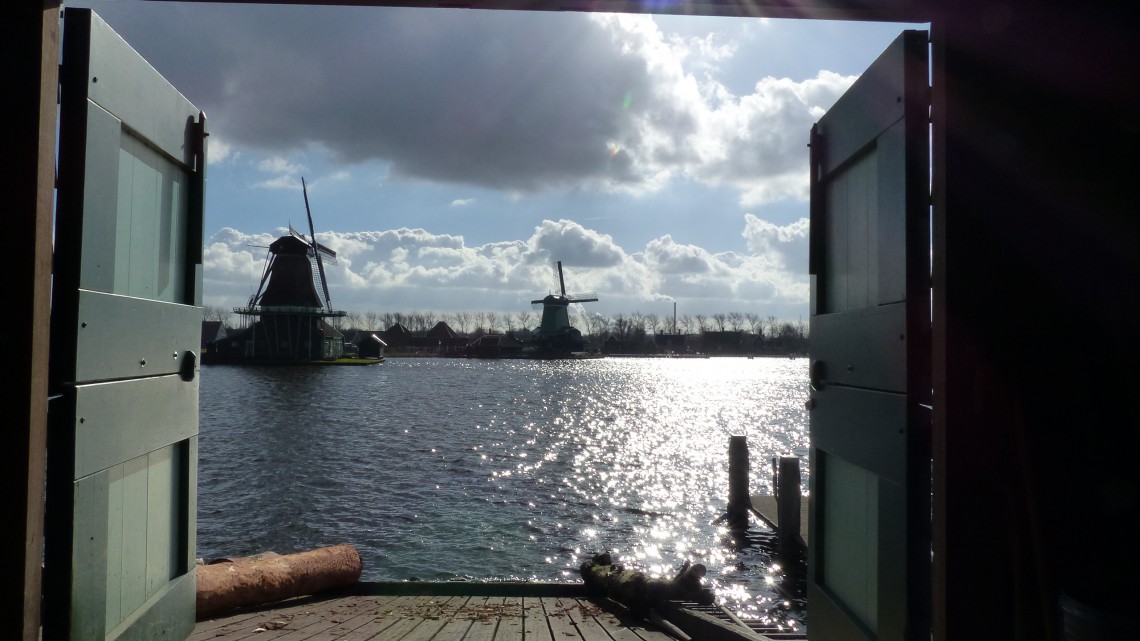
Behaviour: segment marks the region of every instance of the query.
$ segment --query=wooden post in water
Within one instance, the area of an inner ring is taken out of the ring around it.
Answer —
[[[729,441],[729,486],[727,512],[727,520],[733,529],[743,529],[747,527],[749,510],[751,506],[751,500],[749,492],[749,458],[746,435],[731,435]]]
[[[777,512],[779,525],[778,530],[778,545],[781,551],[791,551],[797,546],[800,535],[801,509],[800,475],[799,458],[795,456],[780,456],[776,490]]]

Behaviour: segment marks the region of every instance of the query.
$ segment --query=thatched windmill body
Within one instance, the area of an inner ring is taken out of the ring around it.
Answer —
[[[289,226],[289,235],[280,237],[269,246],[264,269],[258,289],[246,307],[234,309],[235,313],[253,319],[240,345],[241,353],[230,356],[257,361],[296,362],[337,359],[344,354],[344,336],[326,320],[345,316],[346,312],[332,309],[324,268],[326,264],[336,265],[336,252],[316,242],[304,179],[302,183],[310,232],[309,239]]]
[[[538,356],[553,357],[566,356],[584,351],[585,342],[580,331],[569,324],[568,305],[575,303],[594,302],[598,300],[596,293],[567,295],[564,280],[561,261],[557,261],[560,295],[551,294],[541,299],[532,301],[533,307],[543,310],[539,328],[535,331],[533,341]]]

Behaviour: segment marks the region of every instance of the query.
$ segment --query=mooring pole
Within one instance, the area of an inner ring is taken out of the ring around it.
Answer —
[[[779,461],[779,469],[777,479],[777,486],[778,546],[782,552],[792,550],[797,546],[800,535],[801,509],[800,474],[799,458],[795,456],[780,456]]]
[[[727,520],[734,529],[743,529],[747,527],[749,510],[751,506],[751,499],[749,493],[749,458],[746,435],[731,435],[729,441],[729,490],[727,510]]]

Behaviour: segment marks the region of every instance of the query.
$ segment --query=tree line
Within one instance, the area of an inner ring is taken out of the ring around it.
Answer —
[[[709,333],[739,332],[757,338],[789,345],[806,344],[807,329],[802,320],[796,323],[754,313],[737,312],[667,316],[641,312],[606,314],[585,311],[571,315],[571,324],[579,330],[587,340],[600,342],[612,336],[622,342],[636,345],[657,335],[703,335]],[[489,334],[523,333],[536,328],[541,319],[541,312],[529,310],[515,313],[479,312],[440,313],[428,311],[398,312],[347,312],[345,316],[329,318],[329,322],[339,330],[385,331],[399,323],[415,335],[425,333],[442,321],[460,336],[474,338]],[[220,321],[231,327],[234,316],[231,309],[218,306],[203,306],[203,320]]]

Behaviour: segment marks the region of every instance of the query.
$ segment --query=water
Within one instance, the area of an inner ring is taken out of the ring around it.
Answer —
[[[748,435],[752,492],[771,491],[771,457],[807,447],[807,359],[610,359],[561,362],[402,358],[367,367],[202,367],[199,453],[198,556],[207,559],[272,551],[287,553],[343,542],[355,544],[364,559],[364,580],[506,580],[578,581],[580,564],[603,550],[655,576],[671,576],[685,560],[706,564],[717,597],[742,616],[802,621],[802,612],[779,591],[783,571],[772,558],[762,527],[750,532],[753,544],[740,549],[714,521],[724,512],[727,493],[727,447],[730,434]]]

